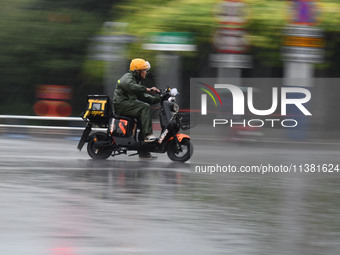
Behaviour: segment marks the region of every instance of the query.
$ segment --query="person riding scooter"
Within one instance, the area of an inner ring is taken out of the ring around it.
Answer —
[[[159,89],[155,87],[147,88],[141,85],[141,81],[146,78],[147,73],[151,67],[148,61],[138,58],[131,60],[129,72],[123,75],[117,82],[113,99],[114,110],[117,114],[137,119],[141,127],[139,137],[139,141],[152,142],[156,140],[156,136],[153,135],[152,129],[151,108],[150,104],[155,104],[160,102],[159,98],[147,93],[160,93]],[[139,152],[140,156],[148,158],[152,157],[150,153]]]

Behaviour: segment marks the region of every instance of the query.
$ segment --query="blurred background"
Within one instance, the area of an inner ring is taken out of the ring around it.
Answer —
[[[292,75],[290,70],[305,69],[305,63],[298,68],[285,66],[288,61],[308,63],[308,75],[312,77],[337,77],[340,58],[339,35],[340,3],[334,0],[316,1],[288,1],[270,0],[226,1],[204,0],[200,1],[156,0],[145,1],[91,0],[2,0],[0,31],[0,114],[79,116],[84,109],[87,94],[107,94],[112,95],[115,81],[128,70],[129,63],[132,58],[141,57],[150,61],[155,75],[156,84],[160,87],[170,86],[180,88],[183,98],[188,98],[190,78],[226,76],[247,77],[275,77],[279,78]],[[153,81],[146,81],[146,85],[153,85]]]
[[[313,115],[311,124],[303,128],[318,132],[314,137],[339,137],[340,120],[336,119],[339,90],[337,78],[340,59],[339,35],[340,3],[332,0],[318,1],[304,0],[288,1],[235,0],[173,1],[129,1],[107,0],[98,1],[90,0],[70,0],[66,1],[42,0],[2,0],[0,39],[0,115],[21,115],[36,116],[79,117],[84,112],[89,94],[106,94],[112,97],[116,81],[128,70],[131,59],[138,57],[148,60],[151,64],[154,78],[142,81],[145,86],[176,87],[180,91],[179,104],[184,111],[190,108],[190,78],[215,78],[241,86],[249,86],[244,80],[251,78],[283,78],[283,84],[250,84],[260,91],[256,98],[257,107],[265,107],[271,103],[268,94],[273,86],[296,86],[308,88],[312,92],[311,109]],[[2,117],[0,122],[10,124],[18,124],[24,121]],[[32,120],[23,123],[27,124],[37,124]],[[296,78],[305,81],[296,83]],[[61,124],[73,125],[70,121]],[[313,78],[329,78],[324,80]]]

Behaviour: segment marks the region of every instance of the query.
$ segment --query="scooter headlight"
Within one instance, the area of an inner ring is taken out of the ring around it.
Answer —
[[[175,97],[169,97],[168,100],[170,102],[175,102],[176,101]]]

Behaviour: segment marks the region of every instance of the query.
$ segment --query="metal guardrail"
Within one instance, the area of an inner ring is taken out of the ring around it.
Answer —
[[[35,116],[13,115],[0,115],[0,121],[1,123],[1,119],[10,120],[31,120],[52,121],[67,121],[72,122],[77,121],[82,122],[83,126],[78,127],[70,126],[61,126],[39,125],[35,125],[15,124],[0,124],[0,129],[3,128],[24,128],[28,129],[53,130],[57,130],[78,131],[83,131],[85,127],[85,123],[81,117],[62,117],[40,116]],[[104,128],[92,128],[93,131],[102,131],[107,130]],[[153,121],[153,124],[155,124],[159,126],[159,122],[157,121]]]
[[[75,121],[82,121],[84,120],[80,117],[60,117],[42,116],[32,116],[14,115],[0,115],[0,119],[22,119],[39,120],[58,120]]]
[[[83,123],[83,119],[80,117],[60,117],[40,116],[33,116],[13,115],[0,115],[0,119],[4,119],[8,120],[12,119],[19,120],[38,120],[47,121],[51,120],[60,121],[82,121]],[[17,128],[38,129],[47,129],[68,130],[82,130],[85,128],[83,127],[60,126],[54,126],[46,125],[44,126],[40,125],[36,125],[6,124],[0,124],[0,129],[1,127],[8,128]]]

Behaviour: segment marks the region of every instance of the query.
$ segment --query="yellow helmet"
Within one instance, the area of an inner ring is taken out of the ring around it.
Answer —
[[[146,70],[148,71],[151,67],[151,66],[149,62],[144,60],[145,59],[138,58],[136,58],[132,60],[130,64],[130,69],[131,71],[140,70]]]

